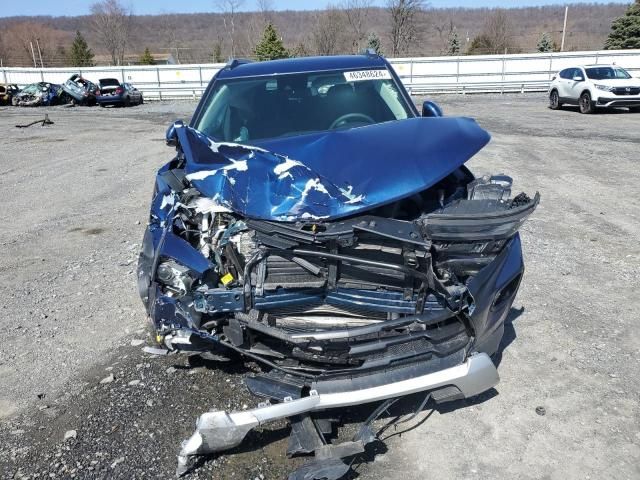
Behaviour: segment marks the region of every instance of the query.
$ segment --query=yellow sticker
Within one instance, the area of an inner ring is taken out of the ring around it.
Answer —
[[[220,278],[221,282],[226,286],[231,283],[234,279],[233,275],[230,273],[226,273],[225,275]]]

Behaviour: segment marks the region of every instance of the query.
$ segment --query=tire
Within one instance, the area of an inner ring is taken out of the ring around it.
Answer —
[[[106,106],[104,103],[99,103],[99,106],[103,108]]]
[[[144,103],[144,99],[142,95],[140,97],[139,105],[145,104]]]
[[[124,101],[124,106],[126,107],[130,107],[131,105],[131,101],[130,97],[127,97]]]
[[[629,107],[629,111],[632,113],[640,113],[640,106],[635,106],[637,107]]]
[[[557,90],[553,90],[550,94],[549,99],[549,108],[553,110],[558,110],[562,108],[562,103],[561,105],[559,95]]]
[[[591,96],[589,92],[585,92],[580,96],[579,103],[580,113],[585,114],[591,114],[595,113],[595,102],[592,101]]]

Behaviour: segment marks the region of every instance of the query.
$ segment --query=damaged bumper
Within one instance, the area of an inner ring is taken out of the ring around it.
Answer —
[[[229,449],[239,445],[253,427],[284,418],[312,416],[321,411],[394,399],[424,391],[437,403],[475,396],[495,386],[500,379],[490,357],[497,350],[524,271],[518,229],[539,204],[539,196],[511,195],[511,178],[504,176],[475,178],[459,163],[469,152],[463,152],[452,168],[409,188],[416,192],[398,199],[381,183],[373,189],[378,199],[367,204],[367,196],[348,182],[331,182],[302,163],[258,148],[232,144],[218,144],[178,124],[169,139],[179,145],[179,156],[159,172],[138,267],[139,291],[160,342],[169,350],[220,356],[233,352],[258,363],[262,370],[244,380],[249,391],[264,401],[259,408],[240,412],[211,411],[200,416],[195,433],[184,443],[179,458],[180,472],[192,457]],[[355,129],[358,136],[426,128],[428,123],[412,122]],[[327,133],[324,142],[344,142],[342,134]],[[321,451],[313,441],[311,446],[291,449],[295,452]],[[296,419],[294,430],[307,428]]]
[[[179,456],[183,458],[194,455],[223,451],[239,445],[250,430],[271,421],[311,412],[335,408],[358,405],[447,387],[454,388],[465,398],[474,396],[491,388],[499,382],[497,370],[488,355],[483,353],[470,356],[463,364],[429,374],[402,381],[361,390],[319,394],[316,390],[310,390],[309,396],[297,399],[285,398],[283,402],[275,405],[264,405],[256,409],[246,411],[229,413],[222,411],[207,412],[198,418],[196,431],[183,445]]]

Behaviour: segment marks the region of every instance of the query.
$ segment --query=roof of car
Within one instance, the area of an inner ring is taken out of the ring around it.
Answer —
[[[590,64],[586,65],[583,65],[584,68],[596,68],[594,67],[601,68],[605,68],[616,67],[616,65],[606,64]]]
[[[378,68],[385,67],[386,63],[382,57],[375,55],[344,55],[340,56],[325,56],[307,57],[259,62],[239,63],[235,65],[233,62],[219,72],[218,78],[235,78],[307,72],[347,69],[357,69]]]

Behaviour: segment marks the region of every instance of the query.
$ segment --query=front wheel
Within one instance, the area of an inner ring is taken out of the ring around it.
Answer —
[[[579,103],[580,111],[583,114],[591,114],[595,113],[595,104],[592,100],[589,92],[585,92],[581,95]]]
[[[549,108],[553,110],[558,110],[562,107],[557,90],[553,90],[550,94],[549,99]]]

